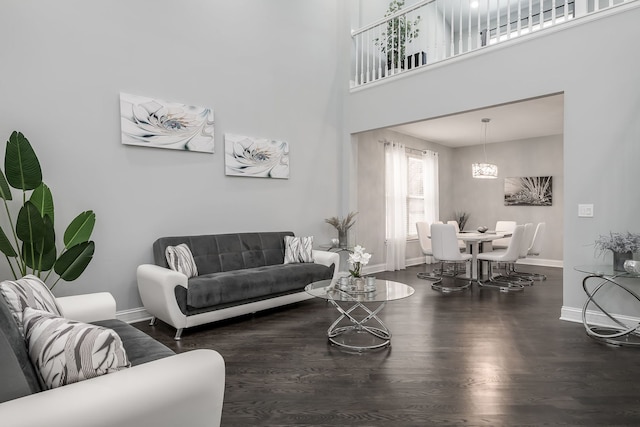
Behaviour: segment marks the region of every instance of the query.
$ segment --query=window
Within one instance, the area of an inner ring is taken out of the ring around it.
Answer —
[[[425,213],[424,174],[423,167],[424,163],[421,156],[411,153],[407,153],[407,192],[406,207],[407,217],[406,221],[407,239],[412,239],[417,238],[416,222],[425,221]]]

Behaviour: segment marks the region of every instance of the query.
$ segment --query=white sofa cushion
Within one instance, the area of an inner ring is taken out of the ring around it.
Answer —
[[[21,332],[24,336],[23,323],[23,310],[28,307],[35,309],[40,310],[56,315],[61,315],[55,301],[55,298],[45,283],[37,277],[33,275],[27,275],[20,279],[13,281],[7,280],[0,283],[0,292],[4,298]]]
[[[120,337],[112,330],[98,326],[65,319],[47,312],[26,307],[23,316],[25,337],[27,342],[29,355],[45,384],[48,389],[55,388],[124,369],[130,366],[127,356]]]
[[[173,270],[184,274],[189,278],[198,276],[198,271],[191,251],[187,244],[182,243],[176,246],[168,246],[165,251],[165,254],[168,266]]]
[[[312,249],[313,243],[313,236],[305,237],[284,236],[285,249],[284,262],[285,264],[292,263],[313,263],[314,261]]]

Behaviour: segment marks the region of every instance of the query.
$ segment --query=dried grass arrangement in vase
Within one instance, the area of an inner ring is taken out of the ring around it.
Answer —
[[[348,230],[352,227],[355,222],[355,217],[359,212],[349,212],[347,216],[343,218],[341,217],[333,217],[325,219],[325,222],[333,226],[338,232],[339,247],[344,249],[348,247],[347,240],[347,234]]]

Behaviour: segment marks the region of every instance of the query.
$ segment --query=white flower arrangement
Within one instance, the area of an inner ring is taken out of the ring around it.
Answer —
[[[357,278],[361,277],[361,270],[362,266],[367,265],[371,257],[371,254],[364,252],[365,248],[359,245],[355,245],[353,252],[349,255],[348,262],[354,267],[349,271],[352,276]]]

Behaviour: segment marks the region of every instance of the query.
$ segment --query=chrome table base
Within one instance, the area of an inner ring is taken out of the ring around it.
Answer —
[[[332,299],[328,299],[332,304],[341,314],[333,323],[329,328],[327,332],[328,338],[331,343],[342,348],[355,351],[373,350],[388,347],[391,339],[391,332],[377,315],[384,307],[387,302],[381,302],[375,310],[371,310],[361,302],[353,301],[353,305],[346,310]],[[369,334],[372,338],[372,342],[359,344],[355,343],[354,334]],[[362,318],[356,318],[354,315],[358,308],[368,315]],[[351,324],[344,326],[339,326],[339,323],[347,318]],[[371,326],[366,324],[373,321],[377,322],[377,326]]]

